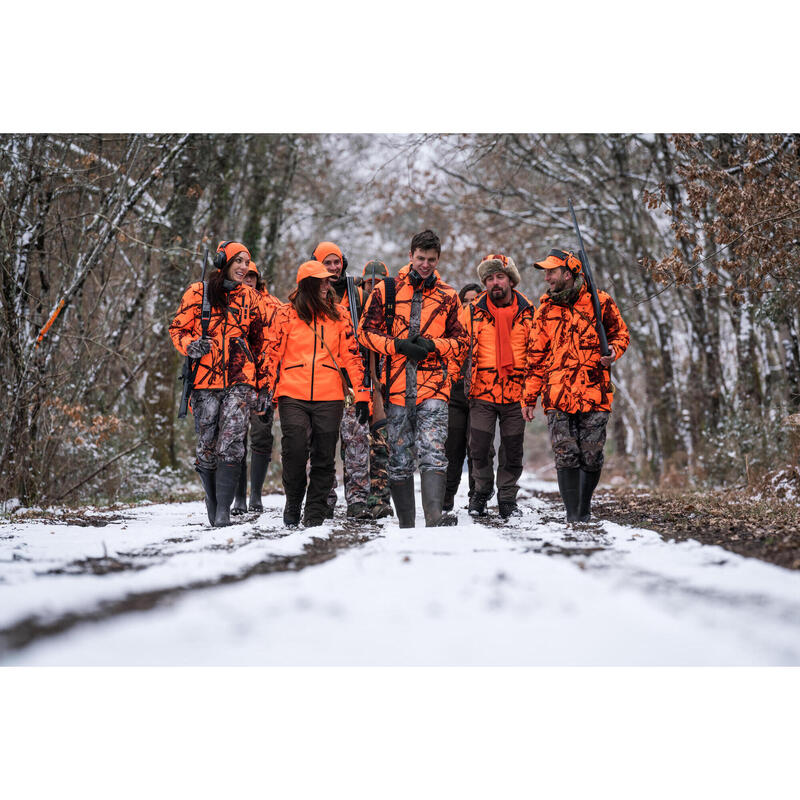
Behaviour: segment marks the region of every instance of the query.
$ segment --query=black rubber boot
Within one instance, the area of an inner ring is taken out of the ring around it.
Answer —
[[[205,500],[209,522],[213,527],[216,513],[215,471],[195,466],[195,468],[200,476],[205,495]]]
[[[557,475],[559,488],[566,511],[566,518],[567,522],[574,522],[579,521],[579,516],[578,512],[579,504],[579,492],[580,468],[567,468],[557,470]]]
[[[221,462],[217,465],[216,476],[216,495],[217,503],[214,526],[221,527],[230,525],[230,509],[241,471],[241,463],[230,464]]]
[[[456,516],[449,514],[443,514],[442,508],[446,485],[446,472],[427,470],[421,473],[421,491],[423,511],[427,527],[455,525],[457,521]]]
[[[600,471],[590,472],[581,469],[579,480],[579,501],[578,516],[580,522],[589,522],[591,517],[591,501],[593,493],[599,481],[600,475]]]
[[[246,497],[247,475],[247,458],[245,454],[241,464],[241,469],[236,487],[233,504],[231,511],[231,515],[240,515],[246,513],[247,509]]]
[[[415,527],[415,507],[414,484],[413,475],[401,481],[390,481],[390,488],[393,504],[397,514],[400,528],[411,528]]]
[[[270,462],[270,456],[264,453],[260,453],[253,450],[251,455],[250,476],[250,493],[249,510],[259,512],[263,512],[263,505],[261,496],[263,485]]]

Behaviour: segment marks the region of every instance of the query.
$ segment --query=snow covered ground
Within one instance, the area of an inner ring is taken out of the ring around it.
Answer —
[[[800,665],[800,574],[696,542],[664,542],[656,533],[607,523],[574,530],[561,522],[561,509],[537,493],[555,490],[555,485],[523,479],[523,516],[502,525],[496,516],[488,524],[472,521],[463,508],[465,495],[457,497],[458,527],[425,529],[418,498],[418,528],[401,531],[393,518],[362,528],[366,541],[341,545],[356,529],[337,517],[332,524],[308,530],[284,532],[281,520],[282,496],[269,496],[263,516],[225,529],[210,529],[202,503],[145,506],[122,512],[126,518],[98,528],[20,520],[0,526],[0,663],[7,665],[682,665]],[[316,563],[305,565],[308,553],[322,553]]]

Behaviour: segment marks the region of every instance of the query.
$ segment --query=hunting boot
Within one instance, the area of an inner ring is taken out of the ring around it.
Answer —
[[[446,490],[444,497],[442,507],[442,511],[452,511],[454,507],[454,493]]]
[[[301,508],[302,498],[299,500],[290,499],[287,495],[283,515],[283,521],[285,526],[289,528],[296,528],[299,526],[301,515]]]
[[[347,518],[358,520],[369,520],[373,519],[372,514],[368,508],[366,503],[359,502],[348,505],[346,513]]]
[[[487,516],[487,512],[486,505],[491,496],[476,491],[471,494],[469,499],[468,512],[470,516],[482,517]]]
[[[567,522],[574,522],[579,521],[579,516],[578,512],[579,504],[579,494],[580,468],[565,468],[557,470],[557,476],[559,489],[566,511],[566,518]]]
[[[581,469],[579,480],[579,501],[578,516],[580,522],[589,522],[591,517],[591,501],[593,493],[599,481],[600,475],[600,471],[590,472]]]
[[[457,518],[450,514],[443,514],[442,507],[446,486],[446,473],[442,471],[427,470],[421,473],[421,491],[423,511],[425,517],[426,527],[447,526],[457,524]]]
[[[241,471],[241,462],[233,464],[219,462],[216,471],[216,494],[217,502],[214,526],[221,527],[230,525],[230,510]]]
[[[415,507],[414,482],[413,475],[403,480],[397,481],[390,481],[390,488],[392,499],[398,518],[400,528],[411,528],[415,527]]]
[[[246,496],[247,474],[247,458],[245,454],[241,464],[241,469],[237,483],[235,492],[233,505],[230,513],[233,515],[240,515],[246,513],[247,509]]]
[[[215,471],[196,466],[195,469],[200,476],[205,495],[205,501],[209,522],[213,526],[216,513]]]
[[[261,495],[263,485],[270,462],[270,455],[253,450],[251,455],[250,476],[250,492],[249,511],[263,512],[263,506]]]

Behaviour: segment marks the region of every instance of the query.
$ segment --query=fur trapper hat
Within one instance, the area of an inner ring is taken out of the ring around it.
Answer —
[[[517,286],[520,282],[520,275],[514,262],[511,258],[501,254],[489,254],[478,264],[477,273],[481,283],[485,285],[485,281],[490,274],[497,272],[503,272],[508,275],[512,287]]]

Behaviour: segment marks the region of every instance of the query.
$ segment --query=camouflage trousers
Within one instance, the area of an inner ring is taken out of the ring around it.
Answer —
[[[371,429],[370,442],[370,491],[368,497],[367,504],[370,509],[382,504],[390,504],[391,500],[388,475],[389,450],[385,435],[385,426]]]
[[[389,404],[387,410],[387,438],[390,443],[389,450],[388,475],[390,481],[401,481],[413,476],[416,461],[420,471],[446,471],[448,463],[445,451],[445,446],[448,430],[448,404],[444,400],[427,399],[416,406],[416,413],[408,414],[405,406]]]
[[[195,466],[213,471],[219,462],[234,464],[242,462],[245,452],[245,439],[247,432],[251,409],[255,407],[257,398],[256,390],[251,387],[239,384],[222,390],[192,390],[191,403],[197,437],[196,456]]]
[[[603,450],[606,438],[606,428],[611,412],[601,411],[579,412],[572,414],[555,409],[547,412],[547,421],[557,469],[581,468],[588,472],[597,472],[601,470],[604,462]]]

